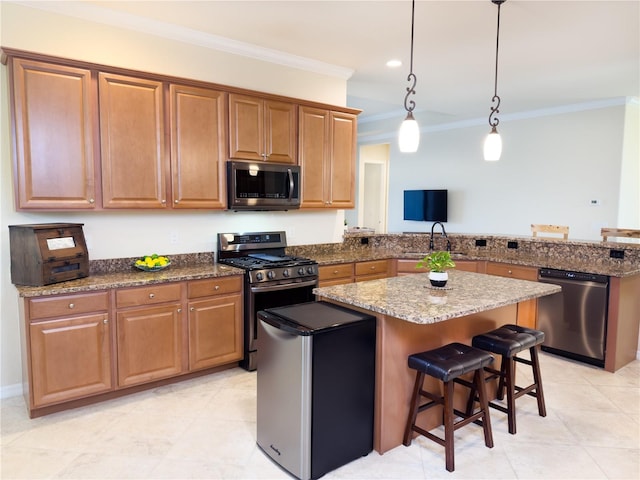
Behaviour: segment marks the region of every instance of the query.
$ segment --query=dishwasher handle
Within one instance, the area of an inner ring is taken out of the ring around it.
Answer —
[[[603,284],[609,284],[609,277],[605,275],[571,271],[561,270],[546,268],[539,268],[538,278],[541,282],[545,279],[570,280],[584,282],[593,282]]]

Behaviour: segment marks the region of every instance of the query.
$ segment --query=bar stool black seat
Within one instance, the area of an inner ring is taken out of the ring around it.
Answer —
[[[545,338],[544,332],[533,329],[511,324],[507,324],[497,329],[473,337],[472,346],[501,356],[501,366],[499,371],[489,367],[483,369],[491,374],[485,378],[487,382],[498,377],[497,400],[503,400],[505,388],[507,395],[506,407],[490,401],[489,406],[508,414],[508,431],[512,434],[516,434],[516,415],[515,400],[524,395],[534,396],[537,400],[539,416],[546,417],[546,410],[539,364],[538,351]],[[516,362],[531,366],[533,374],[533,383],[525,387],[517,386],[515,378]],[[528,349],[530,353],[530,360],[525,358],[517,357],[517,354]],[[467,411],[471,410],[475,395],[471,395]]]
[[[484,432],[485,446],[492,448],[493,442],[483,368],[492,363],[493,357],[486,352],[461,343],[452,343],[435,349],[410,355],[408,359],[408,367],[417,371],[403,442],[406,447],[410,445],[414,431],[445,447],[446,469],[450,472],[454,471],[454,431],[463,426],[476,421],[481,421]],[[416,425],[417,414],[436,405],[442,405],[444,410],[444,440]],[[478,393],[480,407],[478,412],[461,412],[453,407],[454,383],[462,384]],[[444,382],[443,395],[425,391],[423,386],[425,374]],[[459,377],[470,372],[474,372],[473,384]],[[422,397],[431,400],[421,405]],[[457,415],[463,420],[454,421]]]

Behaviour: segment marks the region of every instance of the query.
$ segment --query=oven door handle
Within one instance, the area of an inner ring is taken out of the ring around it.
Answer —
[[[250,287],[251,292],[254,293],[285,290],[318,285],[317,284],[317,280],[309,280],[311,281],[300,282],[288,284],[280,285],[266,286],[262,286]]]

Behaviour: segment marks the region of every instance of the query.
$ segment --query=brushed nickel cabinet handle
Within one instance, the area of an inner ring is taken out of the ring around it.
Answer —
[[[75,308],[75,304],[74,303],[70,303],[68,306],[69,309],[71,309]]]

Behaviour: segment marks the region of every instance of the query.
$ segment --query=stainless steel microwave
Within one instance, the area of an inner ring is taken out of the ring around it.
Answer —
[[[227,188],[228,200],[227,209],[232,210],[283,210],[296,209],[300,207],[300,167],[297,165],[234,161],[227,161]]]

